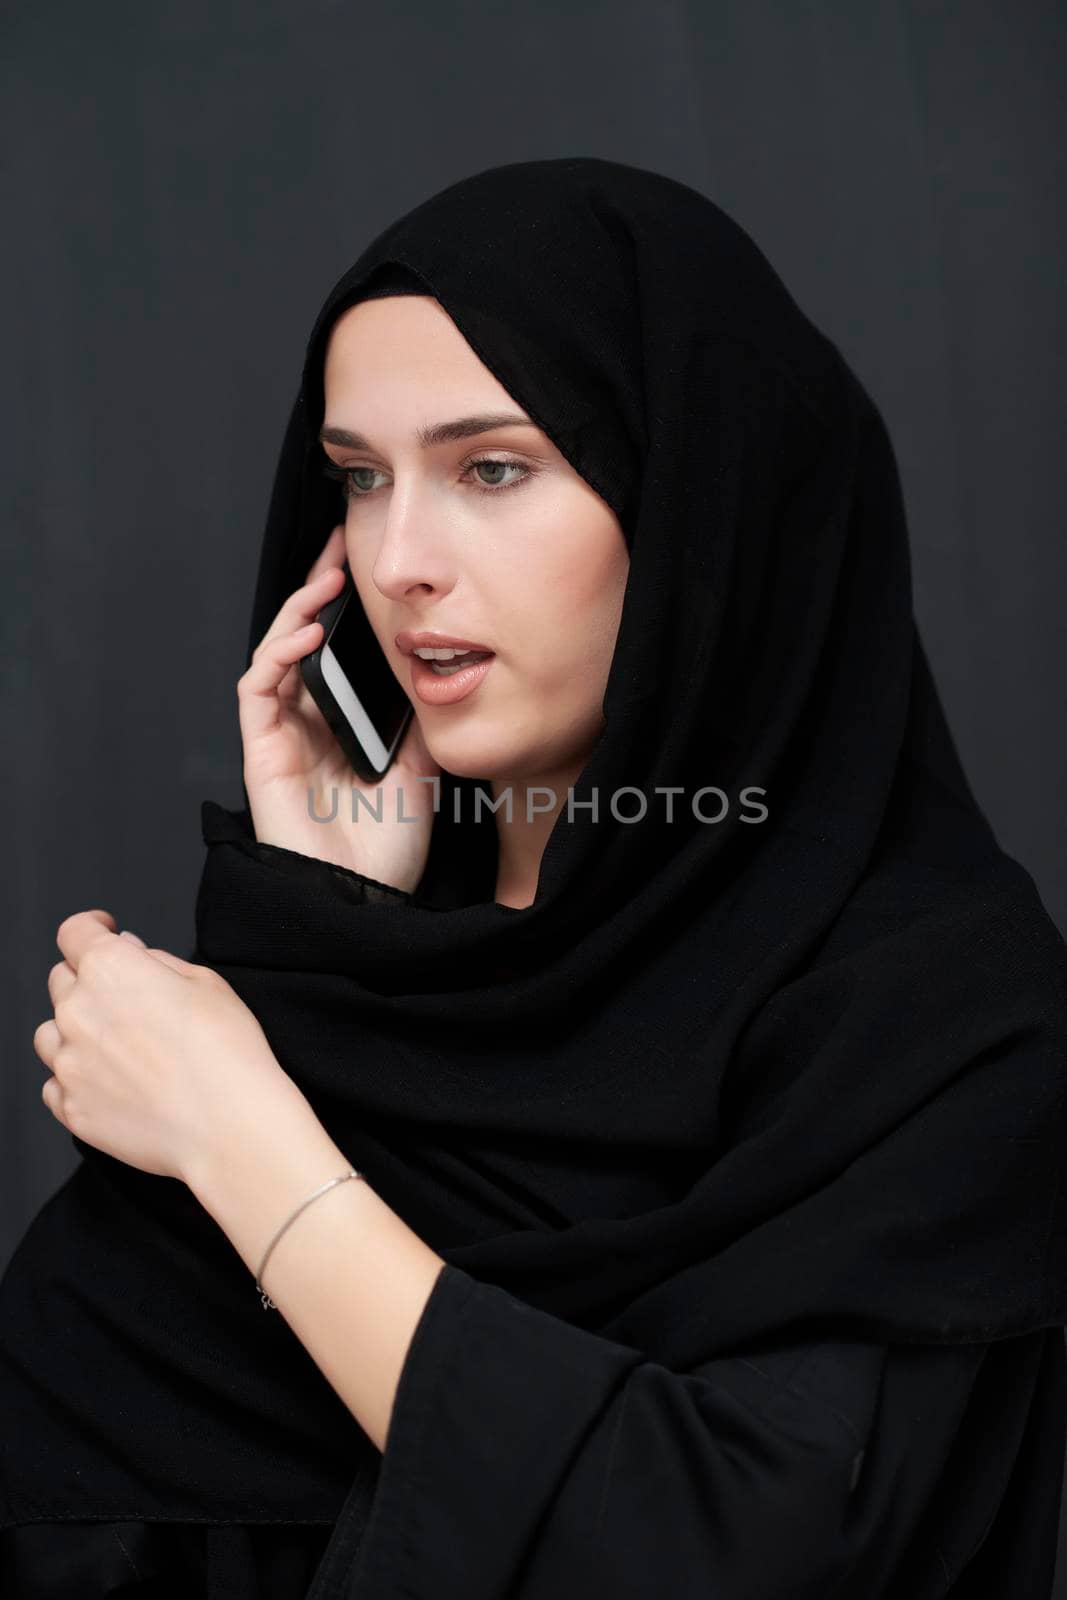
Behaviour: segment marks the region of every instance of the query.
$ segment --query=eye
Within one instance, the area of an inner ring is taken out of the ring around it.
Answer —
[[[476,492],[486,494],[498,494],[521,486],[532,478],[536,470],[525,463],[501,457],[481,456],[466,463],[462,475],[466,480],[476,468],[489,467],[515,471],[522,475],[508,482],[498,481],[492,484],[470,481]],[[357,482],[359,475],[384,476],[376,469],[365,466],[341,468],[330,463],[322,467],[324,475],[341,483],[342,495],[347,502],[368,498],[374,491],[373,486]]]
[[[366,497],[371,491],[370,487],[363,484],[357,484],[355,480],[359,474],[379,475],[375,469],[367,467],[342,468],[329,465],[323,467],[324,475],[341,483],[343,499],[349,500]]]
[[[476,489],[487,489],[491,492],[503,488],[513,487],[526,480],[529,475],[529,469],[523,464],[503,458],[489,457],[480,457],[468,464],[467,473],[483,466],[515,470],[522,473],[523,477],[503,483],[499,482],[487,484],[483,482],[473,484]]]

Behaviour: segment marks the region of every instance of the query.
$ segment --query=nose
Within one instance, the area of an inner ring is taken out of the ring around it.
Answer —
[[[401,601],[415,593],[445,595],[453,587],[457,577],[451,542],[442,526],[439,512],[435,515],[429,488],[412,485],[403,491],[393,488],[371,576],[376,586],[386,598]]]

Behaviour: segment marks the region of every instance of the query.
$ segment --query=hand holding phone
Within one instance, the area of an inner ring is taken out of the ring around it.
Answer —
[[[318,614],[339,598],[346,586],[344,528],[335,526],[302,587],[290,595],[254,652],[251,664],[238,683],[238,706],[244,757],[244,781],[257,840],[337,864],[411,893],[425,871],[433,822],[434,784],[415,780],[439,776],[441,769],[428,752],[414,713],[402,718],[402,733],[381,776],[367,777],[354,766],[351,754],[364,754],[349,738],[344,749],[305,682],[300,663],[324,644],[325,629]],[[408,820],[398,821],[397,790],[402,791],[402,816]],[[366,794],[367,804],[352,799],[354,789]]]

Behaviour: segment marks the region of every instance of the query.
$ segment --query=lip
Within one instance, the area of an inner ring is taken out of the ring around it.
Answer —
[[[406,655],[412,655],[416,648],[451,648],[495,654],[488,646],[471,640],[432,632],[413,632],[409,630],[403,630],[395,636],[395,643],[398,649]]]
[[[416,696],[426,704],[432,706],[447,706],[464,699],[475,690],[490,671],[496,656],[490,653],[482,660],[443,677],[437,674],[430,663],[415,655],[411,656],[411,675],[412,687]]]

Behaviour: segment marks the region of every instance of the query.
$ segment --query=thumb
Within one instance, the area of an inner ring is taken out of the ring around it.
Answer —
[[[156,959],[173,970],[184,975],[189,972],[191,964],[161,948],[148,947],[145,941],[129,930],[122,930],[119,936],[124,938],[144,949]]]
[[[185,977],[197,972],[197,964],[190,963],[164,949],[155,947],[147,947],[147,953],[162,964]]]

